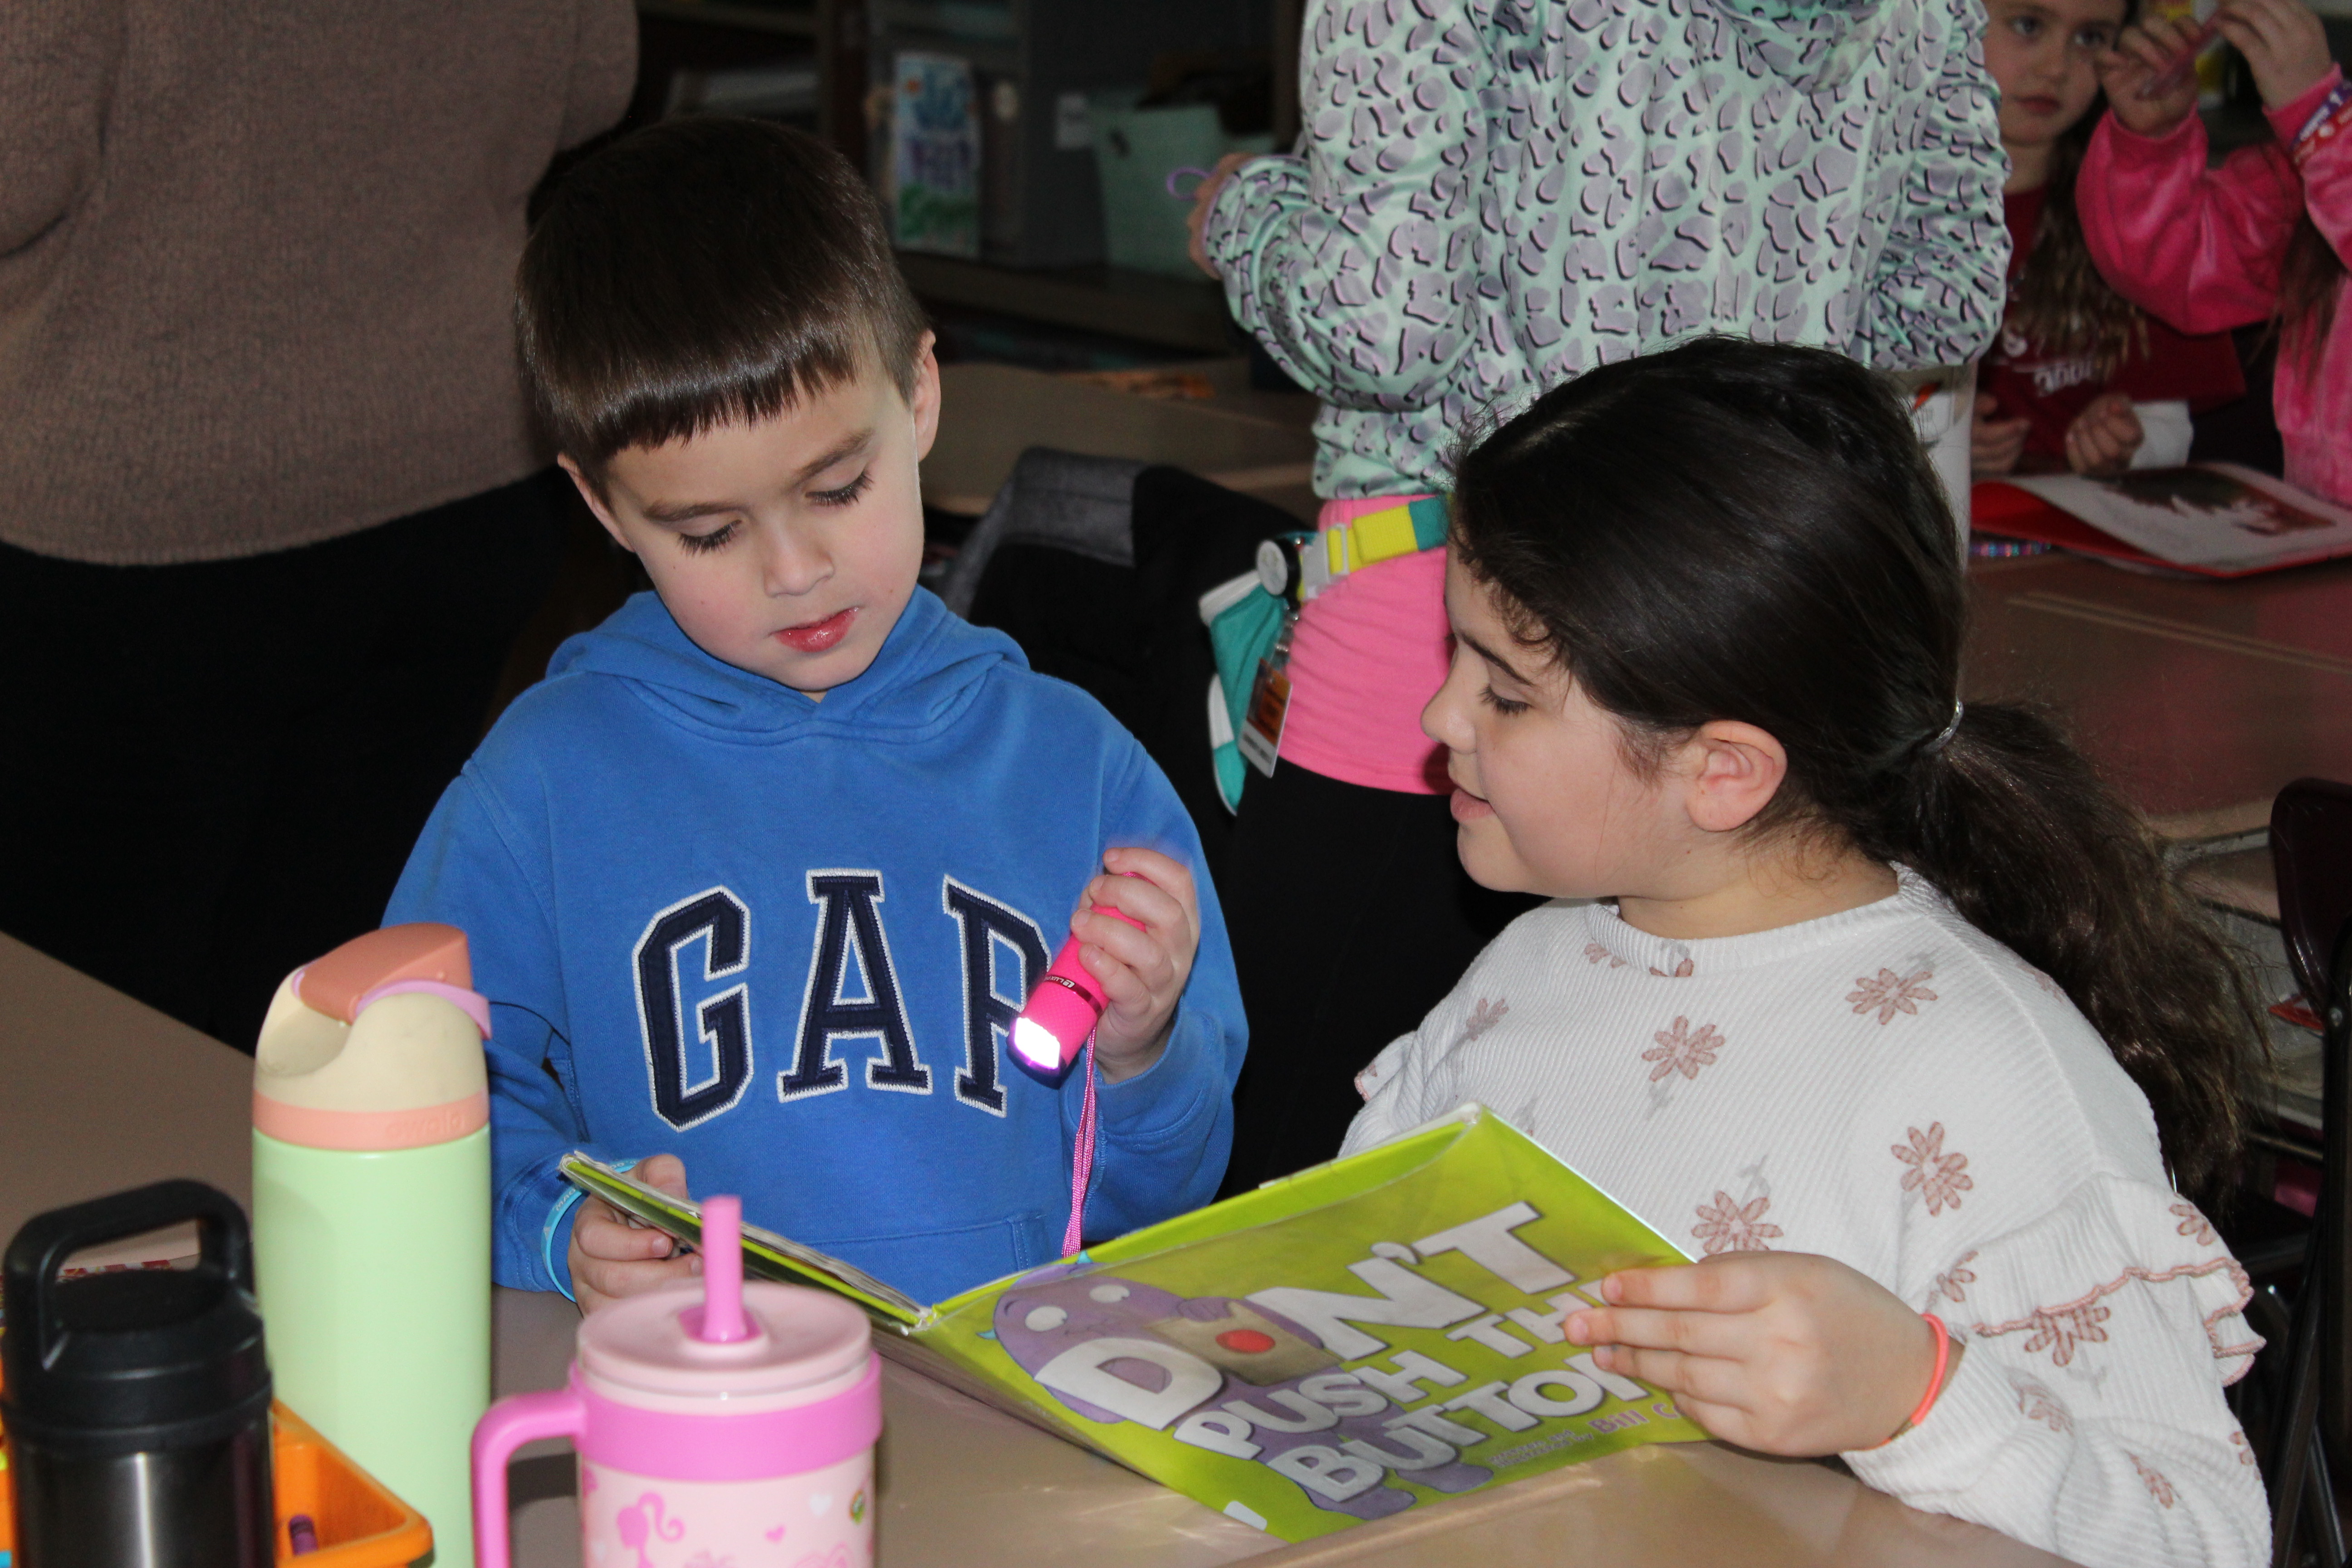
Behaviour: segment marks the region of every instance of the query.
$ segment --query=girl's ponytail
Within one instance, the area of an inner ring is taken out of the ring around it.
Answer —
[[[1751,721],[1776,736],[1790,755],[1787,784],[1749,830],[1822,835],[1915,869],[1942,889],[1964,916],[2063,987],[2148,1098],[2176,1182],[2194,1194],[2218,1187],[2243,1135],[2241,1093],[2263,1049],[2259,1008],[2221,936],[2173,887],[2151,829],[2042,719],[2014,706],[1957,703],[1967,596],[1954,523],[1910,420],[1885,384],[1850,360],[1824,352],[1711,338],[1592,371],[1553,391],[1475,447],[1456,466],[1454,549],[1513,614],[1523,643],[1549,652],[1625,730],[1628,757],[1645,766],[1672,741],[1716,718]]]
[[[2177,1185],[2205,1193],[2222,1185],[2245,1131],[2242,1089],[2262,1025],[2254,994],[2223,939],[2176,887],[2148,826],[2098,780],[2088,764],[2042,716],[2014,706],[1970,704],[1949,744],[1910,763],[1874,819],[1853,825],[1855,841],[1869,854],[1909,866],[1939,887],[1963,916],[2049,976],[2068,994],[2150,1101]]]

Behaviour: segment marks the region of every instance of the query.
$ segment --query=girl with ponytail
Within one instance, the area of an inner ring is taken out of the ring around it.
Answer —
[[[2151,832],[2044,721],[2019,708],[1958,701],[1966,600],[1953,521],[1903,408],[1869,372],[1827,352],[1709,338],[1579,376],[1482,440],[1459,462],[1445,597],[1456,648],[1423,726],[1446,748],[1462,861],[1479,883],[1555,899],[1507,929],[1425,1021],[1367,1068],[1350,1152],[1475,1100],[1512,1119],[1704,1263],[1610,1276],[1565,1325],[1606,1367],[1659,1385],[1718,1437],[1768,1453],[1842,1456],[1866,1483],[2089,1564],[2257,1564],[2270,1554],[2263,1492],[2222,1393],[2261,1344],[2240,1318],[2247,1280],[2187,1193],[2219,1190],[2241,1138],[2240,1089],[2260,1050],[2255,1003],[2226,949],[2168,883]]]

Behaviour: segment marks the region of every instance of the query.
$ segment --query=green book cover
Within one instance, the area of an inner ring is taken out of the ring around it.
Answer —
[[[761,1278],[831,1289],[860,1302],[876,1321],[877,1349],[1285,1541],[1299,1541],[1644,1443],[1704,1439],[1662,1393],[1597,1367],[1587,1351],[1564,1342],[1559,1321],[1603,1275],[1622,1268],[1686,1262],[1682,1251],[1497,1116],[1473,1104],[1397,1140],[927,1307],[826,1255],[746,1224],[746,1271]],[[562,1166],[574,1184],[685,1240],[698,1239],[698,1211],[575,1152]]]

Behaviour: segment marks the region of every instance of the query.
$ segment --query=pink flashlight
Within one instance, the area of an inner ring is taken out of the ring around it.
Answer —
[[[1057,1085],[1081,1053],[1108,1004],[1097,979],[1080,963],[1082,939],[1074,933],[1065,942],[1013,1024],[1009,1037],[1015,1062],[1033,1076],[1050,1086]],[[1091,905],[1091,912],[1110,916],[1142,931],[1144,924],[1108,904]]]

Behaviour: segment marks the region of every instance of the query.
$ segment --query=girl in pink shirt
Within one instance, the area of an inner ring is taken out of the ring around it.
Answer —
[[[2352,247],[2352,88],[2330,59],[2319,20],[2294,0],[2229,0],[2214,25],[2248,59],[2277,141],[2232,153],[2219,169],[2208,169],[2206,132],[2195,113],[2196,80],[2170,68],[2195,47],[2191,30],[2179,22],[2153,17],[2126,32],[2098,67],[2111,110],[2095,134],[2075,188],[2079,216],[2095,263],[2117,290],[2182,332],[2210,332],[2268,320],[2276,321],[2281,348],[2274,395],[2289,482],[2340,503],[2352,503],[2352,323],[2338,310],[2347,246]]]

